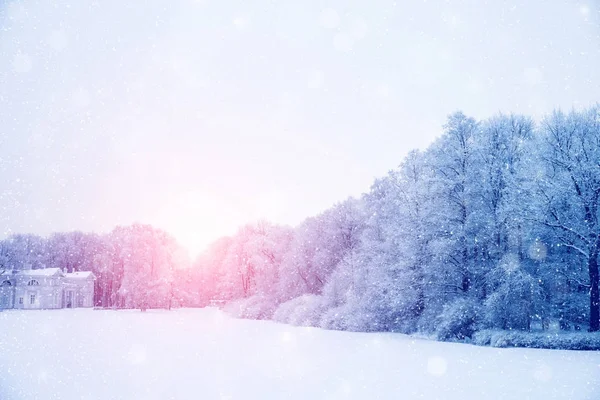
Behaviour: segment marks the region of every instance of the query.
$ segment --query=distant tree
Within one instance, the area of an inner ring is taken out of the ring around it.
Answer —
[[[362,203],[355,199],[348,199],[315,217],[309,218],[296,229],[294,237],[290,245],[290,251],[286,253],[282,260],[280,289],[284,298],[290,298],[305,294],[321,294],[326,283],[333,272],[346,255],[359,246],[361,234],[364,224],[360,209]]]
[[[177,246],[175,240],[167,234],[148,225],[135,224],[128,227],[118,227],[112,232],[113,238],[118,240],[118,246],[114,255],[118,263],[123,264],[123,276],[117,294],[122,297],[127,307],[139,308],[143,311],[149,308],[168,308],[171,303],[173,272],[176,267],[174,255],[177,250]]]
[[[230,293],[227,271],[224,265],[224,261],[227,256],[230,247],[233,241],[232,237],[222,237],[210,245],[204,252],[199,255],[193,263],[190,271],[186,273],[186,287],[185,291],[188,304],[196,304],[202,306],[210,305],[211,300],[220,300],[229,299],[228,293]]]
[[[43,238],[37,235],[29,234],[14,234],[3,240],[1,248],[0,261],[4,263],[7,268],[19,270],[26,269],[36,269],[44,267],[44,258],[45,242]]]

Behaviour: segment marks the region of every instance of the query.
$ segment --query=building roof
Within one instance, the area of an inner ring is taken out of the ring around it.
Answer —
[[[12,276],[16,275],[18,276],[41,277],[49,277],[57,275],[63,276],[67,278],[76,279],[87,279],[91,277],[95,278],[95,275],[90,271],[80,271],[69,273],[64,273],[61,268],[44,268],[40,269],[16,270],[0,270],[0,276]]]
[[[94,274],[90,271],[76,271],[78,272],[74,272],[65,274],[66,277],[69,278],[82,279],[86,279],[90,277],[94,277]]]
[[[62,274],[62,272],[60,268],[42,268],[44,269],[39,269],[23,270],[19,271],[19,274],[25,276],[53,276],[58,274]]]
[[[41,269],[17,270],[16,271],[12,270],[4,270],[0,275],[16,275],[25,276],[46,277],[53,276],[58,274],[62,274],[61,268],[43,268]]]

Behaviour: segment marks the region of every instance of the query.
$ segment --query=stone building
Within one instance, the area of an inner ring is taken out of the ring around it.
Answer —
[[[90,271],[66,273],[59,268],[46,268],[44,269],[16,270],[0,271],[0,309],[51,309],[85,307],[93,307],[95,275]]]

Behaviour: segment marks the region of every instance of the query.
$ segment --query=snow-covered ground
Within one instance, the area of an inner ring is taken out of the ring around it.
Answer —
[[[500,399],[600,399],[600,352],[585,352],[519,349],[498,349],[420,340],[396,334],[353,333],[287,326],[270,322],[231,319],[216,309],[185,309],[170,311],[99,311],[82,309],[43,311],[7,311],[0,313],[0,400],[136,399]]]

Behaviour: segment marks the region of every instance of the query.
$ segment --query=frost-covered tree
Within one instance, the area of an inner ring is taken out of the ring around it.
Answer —
[[[37,235],[29,234],[14,234],[1,241],[0,248],[0,260],[6,269],[36,269],[44,267],[45,242],[43,238]]]
[[[589,304],[589,330],[594,331],[600,330],[600,305],[598,259],[600,251],[600,227],[599,214],[600,190],[600,108],[597,106],[581,112],[574,111],[568,114],[557,111],[543,121],[540,136],[540,155],[541,159],[539,192],[544,208],[541,222],[553,231],[558,245],[569,249],[585,261],[588,270]]]
[[[193,264],[190,274],[189,280],[186,291],[189,295],[197,298],[197,304],[203,306],[209,305],[212,300],[227,300],[232,299],[230,287],[233,283],[228,281],[229,271],[225,269],[224,262],[234,238],[230,237],[222,237],[210,245],[205,252],[199,255]],[[190,299],[190,302],[194,305],[194,301]]]
[[[531,148],[534,124],[528,117],[512,115],[499,115],[484,122],[476,140],[478,160],[475,170],[476,182],[481,185],[481,202],[477,204],[479,214],[477,218],[484,227],[477,238],[479,243],[485,243],[485,252],[477,259],[484,263],[488,258],[491,263],[497,263],[507,252],[523,257],[523,240],[526,230],[522,204],[528,199],[524,180],[529,177],[524,170],[527,153]]]
[[[122,278],[118,293],[122,298],[126,307],[139,308],[143,311],[149,308],[163,307],[168,309],[172,300],[172,288],[173,272],[176,267],[173,257],[177,250],[177,245],[173,238],[164,232],[147,225],[136,224],[126,227],[118,227],[111,233],[113,240],[118,241],[118,245],[114,248],[113,258],[123,267]]]
[[[295,233],[290,245],[290,249],[282,259],[280,288],[283,298],[289,298],[298,296],[302,294],[321,294],[324,287],[332,273],[345,256],[359,245],[360,237],[363,226],[361,203],[358,199],[348,199],[317,216],[309,219],[295,229]]]
[[[81,271],[93,270],[93,261],[97,254],[101,253],[104,249],[103,238],[97,234],[74,231],[72,232],[53,233],[45,240],[44,264],[48,266],[53,266],[63,268],[66,272]]]
[[[479,129],[476,121],[459,112],[450,115],[444,127],[444,133],[440,139],[429,148],[428,152],[429,164],[435,174],[430,183],[433,188],[431,200],[438,203],[432,206],[437,210],[435,239],[435,252],[440,262],[446,265],[439,267],[444,270],[449,284],[455,286],[457,291],[466,294],[471,288],[475,278],[473,252],[475,235],[473,231],[478,226],[474,220],[475,200],[477,196],[476,192],[480,187],[475,180],[476,155],[475,144],[475,137]]]
[[[220,256],[220,265],[214,272],[221,275],[220,280],[221,294],[223,298],[232,299],[247,298],[258,294],[276,298],[278,290],[279,276],[279,269],[283,256],[287,252],[292,236],[291,230],[286,227],[276,226],[263,221],[244,226],[231,239],[227,245],[226,251]]]
[[[485,301],[487,323],[493,328],[529,330],[531,326],[531,321],[534,311],[534,305],[539,294],[539,287],[533,277],[523,267],[519,256],[515,254],[507,254],[489,274],[488,281],[492,287],[491,294]]]

